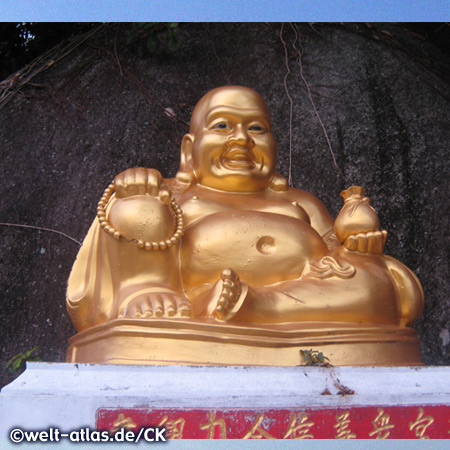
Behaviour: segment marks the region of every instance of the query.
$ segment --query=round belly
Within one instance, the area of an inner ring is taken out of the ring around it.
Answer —
[[[278,214],[250,211],[235,211],[224,211],[207,216],[187,228],[182,242],[181,259],[181,270],[184,288],[191,289],[203,284],[217,281],[223,269],[230,268],[236,271],[242,280],[252,285],[268,285],[281,281],[294,279],[300,276],[307,262],[325,255],[328,250],[323,240],[309,224],[294,218]]]

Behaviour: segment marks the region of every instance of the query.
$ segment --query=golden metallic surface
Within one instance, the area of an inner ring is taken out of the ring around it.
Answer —
[[[301,350],[321,350],[333,365],[421,365],[417,337],[411,326],[420,316],[423,308],[423,290],[415,275],[399,261],[383,254],[388,232],[381,230],[378,217],[362,187],[353,186],[341,193],[344,205],[335,222],[318,199],[305,191],[288,187],[286,179],[276,172],[276,146],[271,130],[268,110],[262,98],[253,90],[235,85],[213,90],[204,96],[193,110],[189,133],[182,139],[180,168],[175,179],[165,179],[154,169],[137,168],[123,171],[106,190],[97,208],[98,215],[85,239],[69,278],[67,297],[68,310],[79,333],[71,339],[67,359],[72,362],[155,364],[204,364],[299,365]]]
[[[115,364],[146,364],[151,365],[170,364],[219,365],[265,365],[296,366],[305,364],[301,352],[312,348],[326,355],[335,366],[341,360],[347,365],[411,366],[421,364],[416,333],[412,328],[381,325],[356,327],[352,324],[338,323],[312,323],[257,326],[245,324],[216,323],[208,321],[177,319],[117,319],[77,334],[69,341],[68,362],[90,363],[95,362]],[[396,358],[392,359],[392,352],[396,352]]]
[[[102,200],[98,203],[97,210],[97,217],[102,228],[116,239],[124,239],[130,242],[134,242],[140,248],[147,250],[165,250],[178,242],[184,232],[184,223],[182,213],[174,198],[171,199],[169,204],[172,209],[175,216],[176,224],[175,232],[165,240],[158,242],[147,242],[141,239],[127,238],[118,230],[114,229],[106,217],[106,206],[115,190],[114,184],[112,184],[106,189]],[[167,223],[168,219],[162,220],[156,216],[155,218],[151,211],[146,211],[144,214],[148,217],[155,219],[157,224],[159,225]],[[124,215],[128,215],[128,208],[123,204],[123,212],[118,214]],[[147,227],[155,229],[155,225],[151,224]]]

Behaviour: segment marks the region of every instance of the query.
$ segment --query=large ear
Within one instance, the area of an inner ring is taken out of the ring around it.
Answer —
[[[194,136],[191,134],[185,134],[182,140],[181,147],[181,153],[180,166],[179,170],[176,175],[176,179],[181,182],[190,184],[197,179],[196,178],[193,168],[192,159],[192,149],[194,140]]]

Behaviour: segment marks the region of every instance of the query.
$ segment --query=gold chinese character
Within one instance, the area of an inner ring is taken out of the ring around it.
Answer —
[[[434,422],[434,418],[431,416],[427,416],[423,417],[423,408],[419,408],[419,413],[417,418],[415,422],[410,422],[409,426],[410,432],[414,429],[416,437],[418,437],[421,439],[429,439],[429,437],[424,434],[428,426],[429,426]]]
[[[374,426],[374,430],[369,433],[369,436],[372,436],[376,435],[376,439],[385,439],[389,436],[390,432],[389,430],[395,427],[393,424],[389,424],[390,419],[390,415],[383,412],[385,411],[381,408],[378,409],[378,414],[372,422],[373,426]]]
[[[307,414],[301,412],[300,417],[300,421],[298,425],[296,425],[297,419],[297,414],[291,414],[288,429],[283,439],[291,438],[294,439],[312,439],[315,437],[310,433],[310,429],[314,424],[314,422],[307,422],[308,418]]]
[[[132,429],[137,427],[137,424],[133,421],[131,417],[127,417],[122,413],[120,413],[118,417],[113,423],[114,428],[110,429],[110,433],[114,434],[116,432],[121,428]]]
[[[167,431],[166,438],[171,439],[182,439],[184,426],[185,424],[185,419],[181,418],[174,420],[168,420],[168,416],[166,414],[158,425],[158,427],[166,426]]]
[[[217,425],[219,428],[220,434],[220,438],[222,439],[226,439],[226,424],[224,419],[217,419],[216,420],[215,415],[213,411],[209,412],[209,422],[206,424],[201,424],[200,427],[201,430],[208,430],[208,439],[212,439],[214,438],[214,434],[215,428]]]
[[[271,435],[267,432],[267,431],[260,427],[261,423],[264,419],[264,415],[263,414],[259,414],[253,425],[243,438],[244,439],[260,439],[264,438],[269,439],[274,439],[276,438]]]
[[[341,414],[336,416],[337,422],[333,427],[337,429],[337,433],[335,437],[335,438],[340,439],[352,439],[356,438],[356,434],[351,432],[352,431],[348,428],[350,421],[349,416],[349,412],[345,412]]]

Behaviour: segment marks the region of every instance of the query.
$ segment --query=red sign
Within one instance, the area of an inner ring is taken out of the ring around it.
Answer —
[[[450,438],[450,405],[422,406],[379,406],[336,408],[324,409],[320,408],[278,409],[257,410],[241,409],[192,409],[102,408],[97,411],[97,430],[109,430],[112,434],[122,428],[136,431],[145,427],[165,427],[167,439],[311,439],[316,438],[335,439],[375,439],[398,438],[405,439]]]

